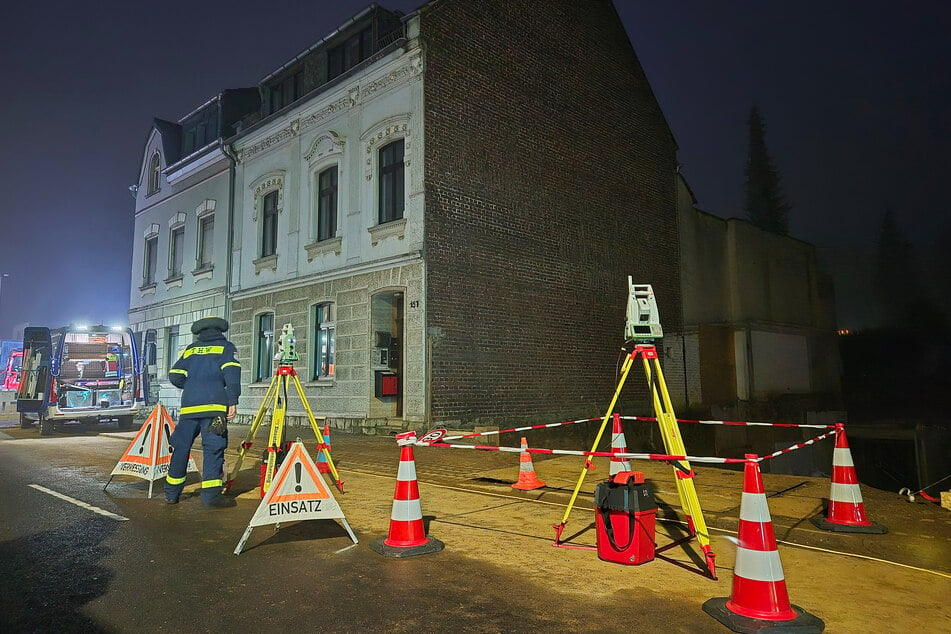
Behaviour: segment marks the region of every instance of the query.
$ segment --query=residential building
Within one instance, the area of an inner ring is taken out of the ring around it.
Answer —
[[[294,326],[301,361],[296,364],[311,408],[340,427],[377,433],[393,429],[556,420],[601,414],[615,389],[626,302],[627,276],[654,285],[670,347],[681,332],[680,251],[677,227],[675,142],[612,3],[440,0],[403,17],[374,4],[261,81],[262,113],[248,117],[231,143],[235,156],[235,228],[231,284],[231,334],[249,382],[238,411],[243,417],[256,413],[273,373],[278,334],[286,322]],[[645,398],[642,382],[631,381],[630,398]],[[291,398],[288,417],[298,422],[304,411]]]
[[[221,138],[233,135],[235,122],[260,108],[259,92],[255,88],[224,91],[175,123],[155,118],[145,145],[136,183],[131,188],[135,197],[135,221],[129,320],[148,365],[150,403],[159,399],[174,412],[178,406],[180,392],[167,382],[167,373],[181,349],[191,341],[190,324],[202,316],[227,314],[227,282],[230,242],[229,232],[233,170]]]

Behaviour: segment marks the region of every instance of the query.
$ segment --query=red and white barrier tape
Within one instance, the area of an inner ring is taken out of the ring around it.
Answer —
[[[511,447],[482,446],[476,445],[454,444],[442,442],[433,442],[429,443],[417,442],[417,446],[423,446],[477,450],[484,451],[496,451],[514,453],[524,452],[542,454],[624,458],[666,461],[684,461],[719,464],[730,463],[746,463],[745,459],[737,458],[699,457],[680,455],[674,455],[643,453],[627,453],[595,452],[571,450]]]
[[[713,425],[752,426],[787,427],[794,428],[834,429],[835,425],[802,424],[735,421],[698,420],[688,419],[677,419],[677,423],[692,423]],[[656,421],[656,417],[625,416],[621,416],[621,420]]]
[[[600,417],[595,418],[590,418],[546,424],[542,424],[515,428],[495,431],[490,431],[453,436],[447,436],[442,440],[456,440],[466,438],[480,437],[494,435],[511,432],[517,432],[538,429],[550,428],[567,425],[604,420]]]
[[[835,435],[836,432],[834,430],[808,440],[791,446],[787,448],[759,458],[760,461],[765,460],[809,446],[815,443]]]
[[[416,446],[422,446],[516,453],[522,452],[553,455],[565,455],[603,457],[621,459],[639,459],[669,462],[674,461],[683,461],[714,464],[740,464],[748,461],[744,458],[700,457],[696,456],[625,452],[621,453],[533,448],[456,444],[444,442],[424,442],[416,441]],[[832,431],[765,456],[758,457],[755,461],[760,462],[809,446],[834,435],[836,431]],[[451,438],[445,438],[441,440],[451,440]]]

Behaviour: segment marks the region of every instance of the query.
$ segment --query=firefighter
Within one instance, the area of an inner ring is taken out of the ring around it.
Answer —
[[[195,322],[190,329],[196,338],[184,351],[169,372],[169,381],[182,390],[178,424],[170,439],[172,454],[165,486],[165,501],[169,504],[177,504],[185,482],[189,453],[196,437],[201,433],[203,452],[202,482],[200,496],[204,508],[223,508],[235,506],[237,502],[222,495],[224,454],[227,446],[227,421],[234,418],[240,393],[240,365],[236,359],[236,348],[223,334],[230,327],[226,320],[216,317],[205,317]]]

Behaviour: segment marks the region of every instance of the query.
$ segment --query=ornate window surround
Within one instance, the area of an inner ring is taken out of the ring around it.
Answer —
[[[321,241],[316,240],[316,225],[318,210],[318,175],[324,170],[335,165],[338,169],[338,184],[344,184],[347,179],[346,162],[343,157],[347,140],[331,130],[316,136],[304,158],[308,161],[309,205],[310,211],[307,228],[308,242],[305,247],[308,262],[319,256],[330,254],[340,255],[342,248],[342,239],[340,235]],[[341,219],[346,217],[349,210],[348,196],[338,195],[337,214],[338,218],[337,233],[339,234],[343,225]],[[338,192],[343,191],[344,187],[339,185]]]

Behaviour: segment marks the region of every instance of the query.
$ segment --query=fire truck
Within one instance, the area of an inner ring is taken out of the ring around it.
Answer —
[[[71,326],[54,329],[42,327],[27,327],[24,332],[20,381],[16,395],[16,402],[22,428],[30,428],[37,422],[42,435],[52,435],[57,425],[70,421],[89,423],[115,421],[120,429],[130,428],[137,413],[145,406],[143,396],[147,387],[144,383],[143,365],[131,329],[98,325],[93,327]]]
[[[5,372],[2,389],[13,391],[17,390],[19,386],[22,361],[22,351],[11,351]]]

